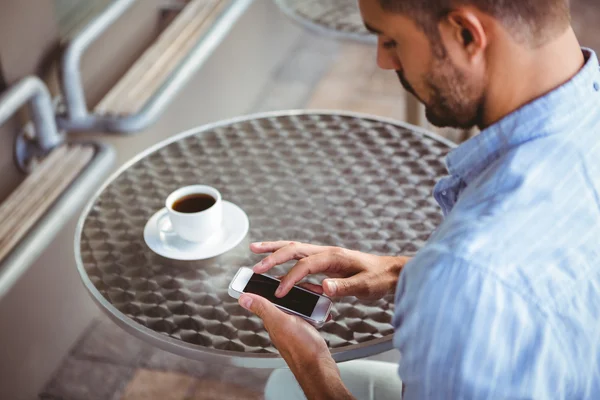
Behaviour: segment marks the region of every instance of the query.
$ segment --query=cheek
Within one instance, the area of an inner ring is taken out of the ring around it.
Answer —
[[[412,60],[405,64],[404,67],[399,75],[404,87],[415,94],[421,100],[426,102],[429,98],[429,91],[427,88],[426,81],[427,71],[429,71],[429,67],[416,62],[416,60]]]
[[[400,48],[397,53],[398,57],[402,60],[402,74],[404,78],[410,85],[422,100],[427,100],[429,96],[429,91],[426,84],[426,79],[432,68],[432,59],[428,49],[426,46],[411,45]]]

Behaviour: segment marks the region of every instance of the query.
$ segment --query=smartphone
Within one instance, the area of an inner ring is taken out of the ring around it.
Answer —
[[[266,275],[256,274],[250,268],[242,267],[236,274],[229,286],[228,291],[230,296],[237,299],[244,293],[253,293],[265,298],[284,311],[300,317],[317,327],[321,327],[326,322],[332,307],[332,302],[330,298],[310,291],[297,286],[294,286],[286,296],[279,298],[275,296],[275,291],[281,282],[277,279]]]

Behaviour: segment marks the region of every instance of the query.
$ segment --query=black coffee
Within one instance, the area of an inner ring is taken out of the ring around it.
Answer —
[[[172,207],[175,211],[183,213],[195,213],[200,212],[206,210],[214,205],[216,201],[213,197],[207,194],[192,194],[183,197],[179,199],[174,202]]]

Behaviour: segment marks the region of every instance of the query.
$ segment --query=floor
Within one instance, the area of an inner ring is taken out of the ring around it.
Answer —
[[[233,368],[196,362],[157,349],[130,335],[118,327],[106,317],[101,317],[90,326],[40,396],[40,399],[51,400],[127,400],[150,399],[173,400],[205,400],[258,399],[262,398],[262,390],[270,371]]]
[[[40,396],[44,400],[119,400],[158,399],[167,400],[260,399],[269,371],[240,369],[191,361],[154,348],[124,332],[104,316],[93,323],[70,353]],[[404,95],[395,75],[377,70],[374,61],[374,49],[362,45],[315,39],[313,35],[306,32],[289,51],[290,56],[276,73],[253,108],[254,112],[293,108],[342,109],[404,119]],[[600,50],[600,9],[595,0],[572,0],[574,19],[573,24],[584,45]],[[462,133],[446,129],[443,134],[456,141],[460,140]]]

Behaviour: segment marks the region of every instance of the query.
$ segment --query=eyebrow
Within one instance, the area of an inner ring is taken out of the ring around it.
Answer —
[[[383,33],[379,30],[373,27],[367,23],[365,22],[364,24],[366,29],[370,32],[374,34],[381,34]]]

